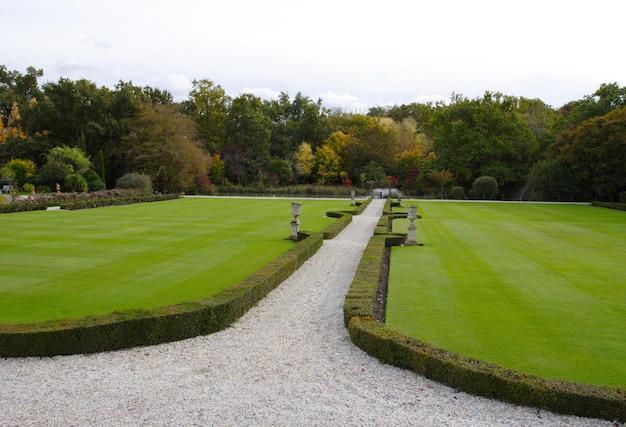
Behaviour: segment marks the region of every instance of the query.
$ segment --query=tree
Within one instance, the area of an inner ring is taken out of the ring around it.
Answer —
[[[10,71],[4,65],[0,65],[0,122],[5,122],[9,116],[14,105],[23,106],[28,105],[39,98],[41,94],[38,83],[38,78],[43,77],[43,70],[32,67],[27,68],[26,74],[23,74],[18,71]]]
[[[530,169],[528,182],[531,192],[531,196],[534,200],[557,201],[569,201],[577,199],[579,196],[580,189],[577,184],[569,169],[556,159],[546,159],[536,162]]]
[[[541,152],[545,152],[546,148],[554,141],[554,135],[550,131],[554,125],[557,118],[557,112],[552,108],[539,99],[527,99],[523,97],[519,99],[519,112],[527,123],[529,128],[538,144]]]
[[[592,196],[599,199],[614,200],[619,199],[619,193],[626,189],[626,174],[624,173],[626,162],[626,108],[619,106],[606,114],[586,120],[573,130],[564,131],[558,136],[557,140],[550,148],[551,154],[571,171],[575,179],[579,181],[582,186],[592,192]]]
[[[56,145],[63,145],[80,148],[92,157],[107,139],[111,137],[115,128],[109,125],[110,111],[111,91],[104,87],[99,89],[93,82],[83,79],[75,81],[65,78],[61,78],[58,83],[46,83],[43,87],[43,96],[29,113],[29,128],[31,132],[40,131],[47,131]]]
[[[334,150],[328,145],[325,144],[315,149],[315,170],[318,177],[318,182],[323,185],[333,182],[337,180],[341,171],[340,158]]]
[[[251,94],[244,94],[234,99],[231,107],[228,113],[226,125],[226,139],[227,145],[222,152],[222,156],[225,163],[227,177],[236,180],[241,184],[245,184],[250,181],[260,179],[270,157],[270,145],[271,123],[269,118],[265,116],[261,99]]]
[[[284,185],[291,183],[292,179],[292,168],[290,163],[285,159],[277,157],[272,157],[269,161],[267,166],[267,170],[266,177],[270,184],[275,186]]]
[[[315,162],[315,158],[310,144],[306,142],[302,142],[299,147],[295,154],[296,164],[296,172],[306,180],[312,173]]]
[[[366,165],[363,169],[362,175],[364,175],[365,179],[360,175],[361,182],[368,182],[373,185],[385,183],[387,176],[385,171],[383,168],[372,161]]]
[[[354,115],[345,122],[347,133],[350,137],[349,142],[345,150],[344,161],[344,167],[350,176],[358,176],[366,165],[372,162],[384,168],[386,176],[397,174],[397,161],[399,157],[400,150],[397,127],[393,123],[383,119],[373,118],[362,115]]]
[[[224,178],[224,163],[221,159],[219,154],[214,154],[216,155],[211,156],[209,160],[209,165],[208,176],[213,184],[221,184]]]
[[[9,138],[18,138],[22,139],[26,138],[26,134],[22,128],[22,120],[18,105],[15,101],[12,106],[11,111],[7,119],[7,125],[8,126],[4,127],[0,119],[0,144],[4,144]]]
[[[35,175],[36,168],[35,164],[31,160],[19,159],[14,159],[7,163],[0,171],[1,178],[7,178],[11,179],[17,188],[22,188],[24,184],[31,182]]]
[[[121,147],[116,155],[120,157],[125,165],[128,172],[141,172],[150,176],[156,189],[163,192],[195,191],[197,175],[207,175],[209,159],[207,154],[203,152],[197,143],[194,122],[188,117],[181,115],[177,107],[172,105],[160,105],[144,104],[141,108],[138,117],[128,122],[129,134],[123,138]]]
[[[492,199],[496,197],[499,191],[498,184],[495,178],[490,176],[481,176],[476,179],[473,183],[472,189],[470,191],[470,197],[477,199]]]
[[[302,142],[307,141],[314,148],[320,145],[328,133],[328,128],[325,114],[321,106],[321,99],[316,103],[298,92],[292,100],[286,92],[281,92],[277,99],[264,102],[265,112],[272,124],[272,129],[270,143],[270,151],[271,155],[289,159],[294,153]]]
[[[397,167],[399,176],[405,184],[412,184],[416,183],[424,160],[424,156],[420,148],[416,148],[412,150],[403,152],[400,156]]]
[[[454,179],[454,174],[450,171],[446,169],[440,170],[438,169],[430,171],[430,177],[436,182],[440,185],[441,191],[441,199],[445,198],[444,188],[447,184],[451,183]]]
[[[193,86],[188,99],[183,105],[185,113],[194,118],[197,124],[199,138],[208,152],[214,154],[219,153],[225,142],[226,135],[225,130],[225,125],[229,108],[231,104],[232,100],[221,86],[208,79],[193,80]]]
[[[489,174],[502,184],[504,191],[510,193],[526,183],[526,175],[530,166],[537,156],[537,143],[524,118],[518,111],[516,98],[486,92],[481,99],[469,100],[460,96],[454,97],[451,104],[439,106],[432,117],[434,147],[437,157],[438,168],[448,169],[454,173],[459,184],[468,188],[476,177]]]
[[[616,83],[603,84],[591,95],[586,95],[583,99],[566,104],[561,110],[566,119],[565,126],[570,127],[579,125],[585,121],[592,118],[602,116],[608,113],[618,107],[626,107],[626,87],[621,87]]]
[[[45,184],[52,188],[58,183],[64,185],[66,178],[70,175],[75,174],[82,175],[92,167],[89,157],[78,147],[59,146],[49,150],[45,157],[46,163],[40,168],[39,180],[41,184]]]

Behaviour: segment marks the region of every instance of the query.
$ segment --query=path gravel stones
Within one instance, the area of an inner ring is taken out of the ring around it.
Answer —
[[[298,425],[335,426],[584,426],[611,425],[598,420],[561,416],[535,409],[514,406],[457,392],[404,370],[379,363],[352,344],[342,322],[343,300],[365,247],[381,213],[384,201],[374,199],[365,212],[335,239],[326,242],[314,257],[230,328],[211,335],[168,344],[99,354],[25,359],[0,359],[0,426],[188,426],[207,425],[240,426]]]

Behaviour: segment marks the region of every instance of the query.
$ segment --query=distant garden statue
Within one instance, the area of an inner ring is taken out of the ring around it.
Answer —
[[[415,219],[422,218],[416,214],[418,207],[416,206],[408,206],[407,209],[408,213],[407,218],[409,219],[410,223],[408,227],[408,235],[404,245],[411,246],[418,245],[422,246],[418,242],[416,238],[416,226],[414,223]]]
[[[298,234],[300,223],[298,217],[300,214],[302,204],[298,202],[291,202],[292,210],[292,216],[295,218],[291,222],[291,234],[289,238],[291,240],[298,241]]]

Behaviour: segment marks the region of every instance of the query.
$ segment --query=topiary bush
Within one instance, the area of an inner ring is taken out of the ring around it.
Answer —
[[[490,176],[482,176],[477,178],[473,183],[473,187],[470,191],[470,197],[474,199],[494,199],[497,197],[499,189],[498,184],[495,178]]]
[[[466,199],[465,198],[465,193],[463,187],[459,186],[453,186],[451,190],[451,195],[453,199],[462,200]]]

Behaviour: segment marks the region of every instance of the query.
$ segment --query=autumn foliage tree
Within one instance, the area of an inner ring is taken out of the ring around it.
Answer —
[[[138,172],[148,174],[152,179],[154,187],[159,191],[166,192],[194,191],[197,184],[195,179],[199,175],[207,176],[209,161],[209,155],[202,151],[196,139],[196,129],[192,120],[182,115],[177,107],[170,105],[163,105],[143,104],[138,117],[128,122],[129,133],[124,138],[117,154],[123,161],[128,172]]]

